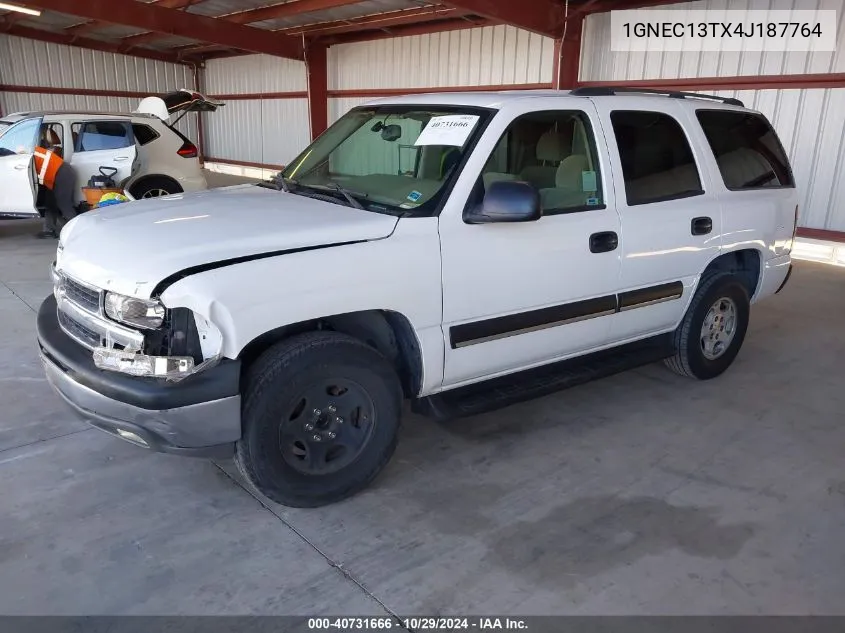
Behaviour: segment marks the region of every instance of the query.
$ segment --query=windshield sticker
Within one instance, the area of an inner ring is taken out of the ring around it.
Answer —
[[[445,115],[431,118],[429,122],[415,142],[415,146],[440,145],[461,147],[466,141],[480,117],[476,115]]]
[[[399,205],[400,208],[405,209],[413,209],[418,207],[420,205],[416,204],[403,203]]]
[[[582,171],[582,191],[588,192],[591,191],[596,191],[597,187],[596,171]]]
[[[592,197],[586,199],[586,205],[590,206],[594,206],[599,204],[599,202],[598,198]]]
[[[415,190],[414,190],[407,195],[407,199],[412,202],[418,202],[422,196],[422,193]]]

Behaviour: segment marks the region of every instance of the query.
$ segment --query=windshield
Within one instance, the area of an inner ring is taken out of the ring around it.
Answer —
[[[449,182],[456,176],[465,156],[491,112],[480,108],[437,106],[385,106],[353,109],[334,124],[280,173],[291,192],[306,195],[316,191],[333,194],[341,201],[351,196],[354,200],[349,201],[369,210],[387,212],[423,211],[434,208]]]
[[[0,121],[0,138],[6,131],[6,130],[12,126],[12,123],[3,121]]]

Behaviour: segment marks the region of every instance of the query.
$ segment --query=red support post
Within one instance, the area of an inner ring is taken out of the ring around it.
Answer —
[[[328,127],[328,81],[327,58],[327,46],[320,44],[313,44],[306,47],[305,58],[307,77],[307,89],[311,137],[315,139]]]
[[[205,165],[205,155],[204,113],[199,111],[196,115],[197,129],[197,141],[199,152],[199,159],[201,166]],[[198,63],[193,63],[193,74],[194,90],[202,94],[203,88],[202,76],[204,65],[203,67]]]
[[[555,52],[553,71],[553,88],[558,89],[573,89],[578,85],[584,15],[569,16],[566,24],[564,35],[560,38],[555,40],[554,54]]]

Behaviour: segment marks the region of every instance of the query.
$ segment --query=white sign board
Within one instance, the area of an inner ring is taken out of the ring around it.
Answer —
[[[415,146],[440,145],[462,147],[477,123],[479,116],[475,115],[445,115],[432,117],[416,141]]]

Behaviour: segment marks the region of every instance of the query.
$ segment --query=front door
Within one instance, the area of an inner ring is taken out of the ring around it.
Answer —
[[[6,131],[0,139],[0,215],[11,217],[39,216],[35,204],[37,189],[37,179],[34,169],[34,150],[38,137],[41,118],[21,120]]]
[[[712,184],[711,162],[703,153],[706,144],[699,126],[688,110],[671,98],[649,97],[647,107],[631,108],[624,100],[602,99],[597,105],[604,129],[611,138],[611,162],[615,174],[622,175],[614,181],[617,205],[622,223],[621,257],[622,261],[618,314],[612,317],[611,340],[619,343],[671,330],[681,321],[700,274],[721,250],[722,220],[721,205]]]
[[[78,199],[82,199],[81,188],[87,186],[91,176],[111,175],[118,189],[130,178],[138,168],[137,149],[130,119],[111,119],[105,120],[92,120],[71,123],[71,130],[74,148],[70,162],[76,174]]]
[[[602,346],[608,337],[609,317],[615,311],[620,265],[618,245],[620,228],[609,171],[606,147],[594,108],[588,101],[563,100],[551,97],[516,102],[499,111],[468,162],[440,217],[443,287],[443,325],[445,340],[444,386],[455,386],[524,369]],[[539,191],[544,209],[543,217],[534,223],[470,225],[462,220],[466,206],[482,203],[485,188],[497,180],[520,180],[532,183]]]

